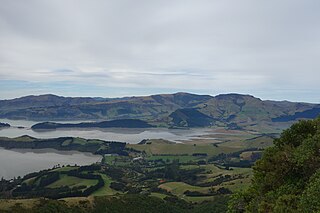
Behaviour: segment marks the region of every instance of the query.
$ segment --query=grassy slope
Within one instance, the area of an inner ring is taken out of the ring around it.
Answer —
[[[0,212],[5,210],[6,211],[11,210],[9,209],[16,205],[19,205],[24,208],[29,209],[33,207],[38,204],[40,203],[39,198],[36,198],[32,199],[0,199]]]
[[[71,176],[63,175],[59,175],[61,176],[60,179],[53,183],[47,186],[49,188],[57,188],[63,186],[68,186],[72,188],[73,187],[82,186],[86,186],[87,188],[94,185],[98,183],[98,181],[97,180],[85,179],[80,178]]]
[[[196,202],[200,202],[208,200],[214,200],[215,196],[191,197],[185,196],[184,192],[188,190],[191,191],[196,191],[204,193],[208,193],[211,188],[216,190],[222,187],[227,188],[234,192],[241,189],[248,187],[250,183],[250,179],[252,171],[252,169],[248,168],[233,168],[233,170],[227,170],[221,169],[211,164],[206,165],[191,165],[181,166],[181,168],[186,169],[191,169],[200,168],[205,169],[205,174],[200,175],[207,177],[203,183],[213,181],[222,175],[242,175],[244,178],[224,182],[216,186],[209,187],[205,187],[193,186],[183,182],[170,182],[162,184],[158,187],[166,190],[179,197],[188,201]]]
[[[110,185],[112,181],[107,175],[101,174],[101,175],[103,179],[105,184],[104,186],[93,193],[92,196],[98,196],[113,195],[117,193],[118,192],[110,188]]]
[[[129,148],[133,148],[137,150],[144,151],[148,154],[151,155],[182,155],[186,154],[187,155],[191,155],[195,153],[205,153],[209,156],[217,155],[218,154],[223,152],[224,153],[234,152],[239,150],[238,148],[228,147],[216,147],[211,144],[196,144],[196,147],[194,144],[190,143],[176,143],[176,144],[164,142],[163,140],[149,140],[153,143],[151,144],[131,144],[127,145]]]
[[[165,189],[178,197],[187,201],[192,202],[200,203],[204,201],[211,201],[217,198],[214,196],[208,196],[194,197],[190,197],[183,194],[184,192],[188,190],[191,191],[196,191],[204,193],[207,193],[211,187],[202,187],[194,186],[181,182],[171,182],[160,185],[159,188]]]
[[[273,118],[280,117],[286,115],[293,115],[297,112],[301,112],[309,110],[315,107],[319,108],[319,105],[304,103],[297,103],[281,101],[264,101],[249,95],[230,94],[214,96],[202,96],[184,93],[177,93],[175,94],[157,95],[141,97],[134,97],[110,100],[85,98],[86,99],[60,97],[49,95],[26,97],[10,100],[0,100],[0,117],[22,119],[45,120],[74,120],[79,119],[88,120],[108,120],[130,118],[141,119],[160,126],[169,126],[173,123],[169,115],[180,109],[188,109],[193,108],[198,110],[206,115],[211,117],[216,121],[216,125],[224,125],[234,123],[246,128],[253,124],[267,122],[271,122]],[[259,128],[269,128],[267,125]]]
[[[79,168],[78,166],[67,166],[63,167],[52,170],[52,172],[60,172],[69,171]]]
[[[233,152],[250,147],[260,146],[262,142],[265,143],[269,143],[272,139],[265,136],[261,137],[257,137],[256,133],[246,132],[241,132],[233,131],[232,133],[228,132],[221,132],[216,138],[221,142],[216,148],[213,144],[207,143],[197,143],[196,146],[191,142],[178,144],[172,143],[162,140],[150,140],[152,144],[145,144],[141,145],[137,144],[129,144],[128,147],[147,152],[148,156],[147,159],[162,159],[171,161],[178,158],[182,163],[198,159],[200,158],[191,156],[194,153],[206,153],[210,156],[225,152]],[[247,176],[251,174],[251,169],[245,169],[223,170],[211,164],[207,165],[194,165],[180,166],[184,169],[205,168],[205,174],[200,174],[206,177],[205,181],[213,181],[220,175],[226,175],[243,174],[246,178],[226,182],[212,188],[217,189],[221,187],[225,187],[233,191],[237,190],[241,187],[246,187],[249,183]],[[199,202],[206,200],[211,200],[215,199],[215,196],[201,197],[189,197],[184,195],[183,192],[187,190],[194,191],[207,192],[211,187],[203,187],[193,186],[180,182],[164,183],[160,186],[173,191],[172,193],[188,201]],[[64,185],[68,185],[72,187],[82,185],[90,186],[96,183],[91,180],[82,179],[65,176],[61,179],[50,185],[50,187],[58,187]],[[117,192],[109,188],[111,179],[104,175],[102,175],[106,185],[92,194],[94,196],[112,195]],[[66,171],[77,168],[75,167],[66,167],[57,169],[55,171]],[[163,198],[165,195],[157,193],[152,196]],[[82,139],[75,139],[75,142],[80,144],[84,142]],[[152,156],[152,154],[167,154],[167,156]],[[188,156],[168,156],[178,154],[188,154]],[[109,160],[114,160],[114,156],[111,156]]]
[[[164,161],[168,161],[172,162],[174,160],[179,160],[180,163],[187,163],[191,161],[195,161],[201,159],[201,157],[189,156],[191,155],[185,156],[175,156],[165,155],[163,156],[151,156],[146,159],[149,160],[158,160],[162,159]]]

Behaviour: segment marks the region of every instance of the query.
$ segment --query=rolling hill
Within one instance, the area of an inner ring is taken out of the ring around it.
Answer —
[[[215,126],[230,126],[233,128],[252,127],[262,123],[267,123],[271,125],[278,123],[289,123],[303,118],[311,119],[317,117],[320,113],[320,104],[301,103],[282,101],[265,101],[250,95],[234,94],[226,94],[214,96],[206,95],[200,95],[185,93],[176,93],[174,94],[168,94],[134,97],[129,97],[113,99],[102,98],[78,97],[64,97],[52,95],[29,96],[8,100],[0,100],[0,118],[36,120],[38,121],[71,120],[93,120],[98,121],[124,119],[139,119],[147,122],[153,125],[170,127],[192,127]]]

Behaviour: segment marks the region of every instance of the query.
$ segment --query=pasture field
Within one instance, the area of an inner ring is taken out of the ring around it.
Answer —
[[[93,193],[90,195],[94,196],[98,196],[113,195],[117,193],[120,193],[110,188],[110,185],[112,181],[112,179],[107,176],[102,174],[103,175],[101,175],[104,181],[104,186]]]
[[[150,144],[131,144],[127,145],[128,148],[132,148],[140,151],[144,151],[146,153],[150,156],[159,155],[191,155],[199,153],[203,153],[209,155],[207,156],[212,156],[217,155],[220,153],[228,153],[232,152],[239,151],[241,148],[229,146],[216,146],[213,144],[203,144],[181,143],[169,143],[165,142],[162,140],[150,140]]]
[[[80,178],[72,176],[64,175],[66,174],[61,174],[59,180],[58,180],[51,184],[46,187],[51,188],[56,188],[64,186],[68,186],[71,188],[81,186],[86,186],[86,188],[87,188],[96,184],[97,184],[97,180],[87,179]]]

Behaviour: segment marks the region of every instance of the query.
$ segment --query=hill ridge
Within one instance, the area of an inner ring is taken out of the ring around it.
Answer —
[[[248,94],[229,93],[216,95],[216,96],[196,94],[181,92],[170,94],[158,94],[146,96],[140,96],[117,98],[112,99],[104,98],[78,97],[66,97],[49,94],[34,96],[29,96],[8,100],[0,100],[0,118],[36,120],[40,121],[59,120],[97,120],[138,119],[150,123],[151,125],[173,127],[228,126],[239,127],[254,126],[263,123],[269,123],[268,125],[271,129],[274,122],[289,123],[303,118],[312,119],[320,114],[320,104],[315,104],[296,102],[263,100]]]

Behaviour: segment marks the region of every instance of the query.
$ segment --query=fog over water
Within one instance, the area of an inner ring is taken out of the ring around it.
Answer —
[[[99,128],[95,129],[89,128],[91,129],[63,129],[44,131],[33,131],[30,127],[38,122],[33,121],[1,119],[0,122],[8,123],[13,127],[9,128],[4,128],[0,130],[0,136],[9,137],[18,137],[23,135],[27,135],[38,138],[51,138],[71,136],[74,137],[80,137],[88,139],[98,139],[110,141],[117,141],[131,143],[135,144],[139,142],[144,139],[160,139],[160,138],[176,142],[183,140],[189,140],[197,137],[200,135],[204,135],[209,134],[208,129],[204,128],[186,129],[178,129],[156,128],[136,128],[132,129],[124,128],[111,128],[103,129]],[[79,121],[67,121],[68,123],[75,122],[81,122]],[[19,127],[25,127],[23,128],[17,128]]]
[[[130,143],[138,143],[144,139],[164,139],[176,142],[180,142],[182,140],[190,140],[199,136],[209,134],[208,129],[203,128],[195,129],[171,129],[161,128],[133,129],[119,128],[97,129],[62,129],[47,131],[33,131],[30,127],[38,122],[33,121],[18,120],[1,119],[0,122],[8,123],[12,126],[9,128],[4,128],[0,129],[0,137],[18,137],[23,135],[27,135],[38,138],[53,138],[69,136],[76,137],[80,137],[88,139],[100,139],[110,141],[118,141]],[[23,176],[29,173],[50,168],[58,164],[63,165],[87,165],[101,160],[101,156],[92,154],[72,151],[59,151],[52,149],[31,150],[21,149],[7,150],[0,147],[0,178],[3,177],[7,179],[19,176]],[[82,121],[66,121],[69,123]]]
[[[23,176],[29,173],[51,168],[56,165],[60,164],[61,165],[88,165],[97,162],[101,161],[102,157],[98,155],[94,155],[90,153],[86,153],[74,151],[59,151],[52,149],[31,150],[29,149],[19,149],[7,150],[0,147],[0,178],[10,179],[14,177]]]

